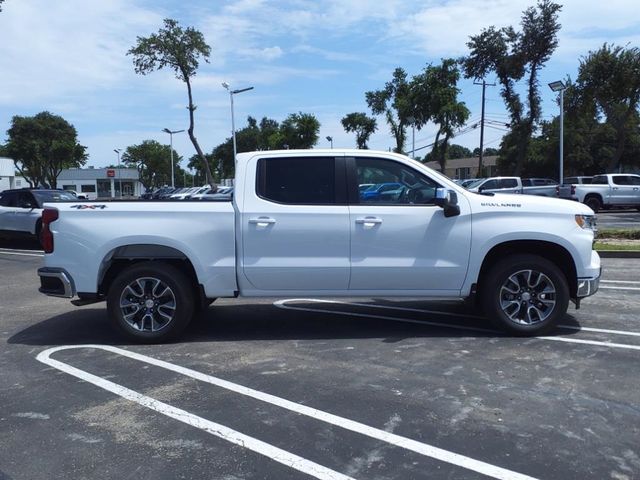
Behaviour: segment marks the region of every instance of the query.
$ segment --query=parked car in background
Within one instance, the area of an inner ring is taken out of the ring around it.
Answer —
[[[360,199],[373,200],[380,199],[383,193],[392,191],[400,189],[403,185],[399,183],[390,182],[386,183],[375,184],[370,187],[362,192],[360,192]]]
[[[558,185],[556,189],[556,195],[560,198],[568,199],[572,199],[572,197],[575,193],[575,185],[591,184],[593,176],[574,176],[572,177],[565,177],[562,185]]]
[[[640,212],[640,175],[630,174],[605,174],[592,177],[591,184],[579,184],[571,185],[569,189],[560,189],[559,194],[562,198],[566,198],[578,201],[587,205],[596,213],[603,208],[607,209],[614,207],[636,207]]]
[[[219,187],[214,193],[210,193],[199,195],[197,199],[204,201],[230,201],[233,197],[234,187]]]
[[[489,177],[491,178],[481,179],[465,187],[470,191],[477,193],[497,193],[520,194],[554,197],[556,196],[556,190],[557,182],[551,179],[541,178],[528,178],[522,179],[519,177]]]
[[[171,187],[165,186],[166,187],[161,187],[154,191],[152,197],[154,199],[164,199],[176,191],[176,189]]]
[[[184,196],[183,200],[192,199],[194,196],[207,193],[211,191],[212,189],[210,185],[207,185],[199,187],[194,187]]]
[[[76,202],[79,200],[71,193],[63,190],[41,189],[15,189],[0,192],[0,233],[7,234],[27,234],[34,235],[39,238],[41,236],[43,203],[70,202]]]
[[[479,180],[481,180],[484,178],[471,178],[467,179],[462,179],[454,180],[457,184],[465,188],[466,188],[471,184]]]
[[[89,197],[85,194],[76,192],[75,190],[69,189],[63,189],[63,191],[70,193],[78,199],[81,200],[87,200],[88,198]]]
[[[575,176],[571,177],[565,177],[564,180],[563,185],[566,184],[591,184],[592,182],[593,176]]]

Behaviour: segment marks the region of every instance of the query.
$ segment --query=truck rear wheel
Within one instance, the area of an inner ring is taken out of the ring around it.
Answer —
[[[481,296],[486,316],[498,327],[516,335],[539,335],[548,332],[566,313],[570,296],[567,280],[562,272],[556,265],[544,258],[535,255],[519,254],[509,256],[496,263],[487,273],[481,286]]]
[[[584,203],[596,213],[602,208],[602,203],[598,196],[591,196],[586,199]]]
[[[121,332],[134,341],[145,343],[163,342],[174,338],[181,333],[191,320],[193,315],[195,302],[190,282],[184,273],[171,265],[161,262],[145,262],[132,265],[121,272],[112,283],[107,296],[107,305],[110,322]]]

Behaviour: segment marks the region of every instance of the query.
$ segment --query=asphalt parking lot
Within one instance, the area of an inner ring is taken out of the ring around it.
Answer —
[[[384,299],[326,301],[273,299],[219,301],[191,325],[179,343],[147,346],[123,344],[108,326],[104,304],[74,307],[66,300],[38,295],[36,270],[42,260],[37,251],[0,248],[0,479],[165,479],[188,478],[245,479],[480,479],[640,479],[640,274],[640,259],[604,259],[605,273],[600,292],[567,315],[560,328],[547,338],[511,338],[495,332],[459,302],[395,301]]]

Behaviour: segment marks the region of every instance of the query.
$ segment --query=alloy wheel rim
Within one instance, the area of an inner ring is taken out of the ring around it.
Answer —
[[[534,325],[544,322],[554,310],[556,304],[557,294],[555,285],[549,277],[543,273],[535,270],[527,269],[515,272],[504,281],[500,289],[499,295],[500,307],[504,314],[513,322],[520,325]]]
[[[120,307],[123,319],[131,328],[138,331],[151,333],[159,331],[168,326],[175,316],[176,306],[176,298],[172,289],[163,281],[154,277],[142,277],[134,280],[123,289],[120,298]]]

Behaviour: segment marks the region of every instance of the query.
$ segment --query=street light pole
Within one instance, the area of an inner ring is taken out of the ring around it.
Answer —
[[[255,87],[249,87],[241,89],[231,90],[231,88],[227,82],[223,82],[222,85],[229,93],[230,97],[232,127],[233,152],[234,154],[234,164],[236,161],[237,154],[236,135],[234,115],[234,100],[233,96],[236,94],[248,91],[253,89]]]
[[[555,92],[559,92],[560,98],[560,127],[559,150],[559,184],[562,185],[563,183],[563,160],[564,156],[563,151],[563,134],[564,126],[563,128],[564,118],[564,110],[563,106],[564,100],[564,92],[567,88],[562,81],[555,81],[548,84],[551,90]]]
[[[333,148],[333,140],[332,136],[326,136],[326,140],[330,142],[331,148],[332,150]]]
[[[173,147],[172,138],[174,133],[180,133],[185,131],[184,129],[182,130],[171,131],[170,129],[166,128],[165,127],[162,131],[169,134],[170,136],[170,148],[171,170],[171,184],[172,188],[175,188],[174,170]]]
[[[120,162],[120,157],[121,149],[114,149],[114,152],[117,153],[117,157],[118,161],[117,163],[118,167],[118,176],[119,190],[120,198],[122,198],[122,185],[121,181]]]

